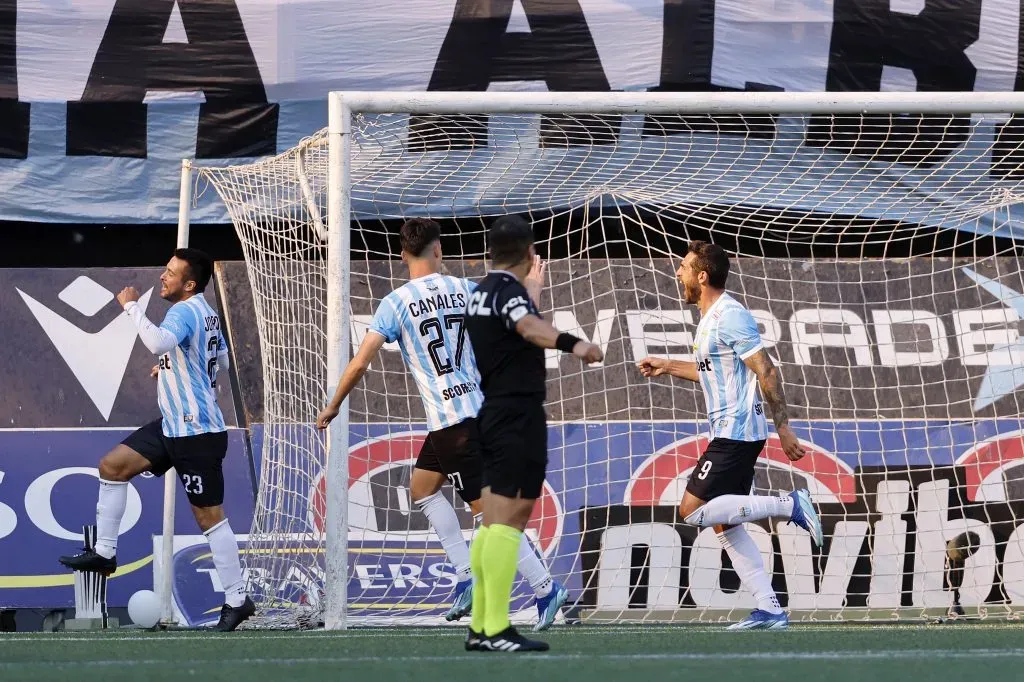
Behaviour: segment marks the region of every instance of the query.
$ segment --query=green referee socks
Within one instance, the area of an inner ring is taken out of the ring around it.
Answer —
[[[487,601],[486,597],[484,571],[484,552],[485,542],[489,534],[488,527],[481,525],[477,530],[473,539],[470,552],[471,570],[474,582],[472,600],[471,629],[477,633],[484,633]]]
[[[522,532],[512,527],[499,524],[491,524],[487,530],[486,540],[481,549],[483,573],[486,577],[481,592],[485,593],[484,633],[488,636],[496,635],[509,627],[510,597],[515,578]],[[473,622],[475,631],[477,622],[476,603],[474,598]]]

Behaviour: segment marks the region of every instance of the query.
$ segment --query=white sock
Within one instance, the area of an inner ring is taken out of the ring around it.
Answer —
[[[458,582],[469,580],[471,576],[470,557],[470,549],[464,538],[456,512],[446,497],[440,491],[413,503],[426,515],[430,525],[438,536],[449,560],[455,568]]]
[[[783,497],[750,495],[725,495],[714,498],[685,519],[685,523],[702,527],[712,527],[716,525],[737,525],[743,523],[778,517],[792,518],[794,499],[787,496]]]
[[[717,535],[730,559],[734,569],[745,588],[752,592],[757,602],[757,608],[773,614],[779,614],[783,612],[771,583],[771,578],[765,570],[759,549],[743,526],[734,526]]]
[[[126,508],[127,496],[127,482],[100,480],[96,514],[97,539],[95,549],[96,553],[106,558],[112,558],[116,555],[116,551],[120,524]]]
[[[205,532],[213,557],[213,561],[220,581],[225,591],[225,602],[232,607],[238,607],[243,604],[246,596],[237,541],[226,518]]]
[[[533,589],[537,597],[545,597],[552,591],[553,583],[550,573],[534,549],[527,536],[523,533],[519,549],[518,560],[518,571],[527,581]]]

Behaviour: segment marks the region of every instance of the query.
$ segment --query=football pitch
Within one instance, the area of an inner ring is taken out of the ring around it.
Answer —
[[[491,682],[538,680],[652,680],[693,678],[714,682],[821,679],[837,682],[848,680],[969,679],[1018,680],[1024,667],[1024,626],[1001,624],[895,625],[891,626],[804,624],[779,632],[727,632],[716,626],[564,626],[543,634],[552,647],[549,653],[509,655],[463,652],[463,630],[454,628],[357,630],[341,633],[238,632],[218,635],[195,632],[148,633],[136,630],[91,634],[14,634],[0,636],[0,680],[43,680],[72,675],[77,680],[127,681],[188,680],[246,682],[261,680],[297,682],[332,680],[410,680],[425,682],[479,679]]]

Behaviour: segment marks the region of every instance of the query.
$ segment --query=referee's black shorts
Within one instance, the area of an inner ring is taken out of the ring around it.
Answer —
[[[478,417],[483,463],[483,484],[490,487],[492,493],[511,498],[538,499],[541,495],[547,467],[547,424],[542,397],[511,397],[485,400]]]
[[[707,447],[690,476],[685,490],[705,502],[725,494],[749,495],[752,489],[755,472],[755,464],[767,441],[742,441],[723,438],[714,438]]]

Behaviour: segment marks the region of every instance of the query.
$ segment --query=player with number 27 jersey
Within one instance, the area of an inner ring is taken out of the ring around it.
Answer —
[[[438,537],[457,576],[452,603],[444,618],[455,621],[470,613],[473,593],[469,550],[457,512],[440,488],[448,481],[474,515],[481,513],[482,471],[477,416],[484,400],[475,356],[466,329],[466,308],[477,284],[461,278],[442,274],[441,226],[425,218],[408,219],[400,231],[403,261],[408,265],[410,280],[382,298],[364,340],[342,374],[334,395],[317,417],[317,427],[325,430],[338,415],[344,402],[386,342],[397,342],[421,395],[429,431],[416,458],[408,489],[413,506],[423,512]],[[538,596],[539,628],[550,627],[565,598],[530,544],[524,539],[518,568]]]
[[[379,305],[369,328],[391,342],[398,342],[406,364],[412,373],[422,399],[429,430],[437,431],[476,416],[483,402],[483,396],[479,386],[479,376],[472,347],[465,332],[465,310],[470,296],[477,284],[464,279],[435,273],[408,282],[387,295]]]

